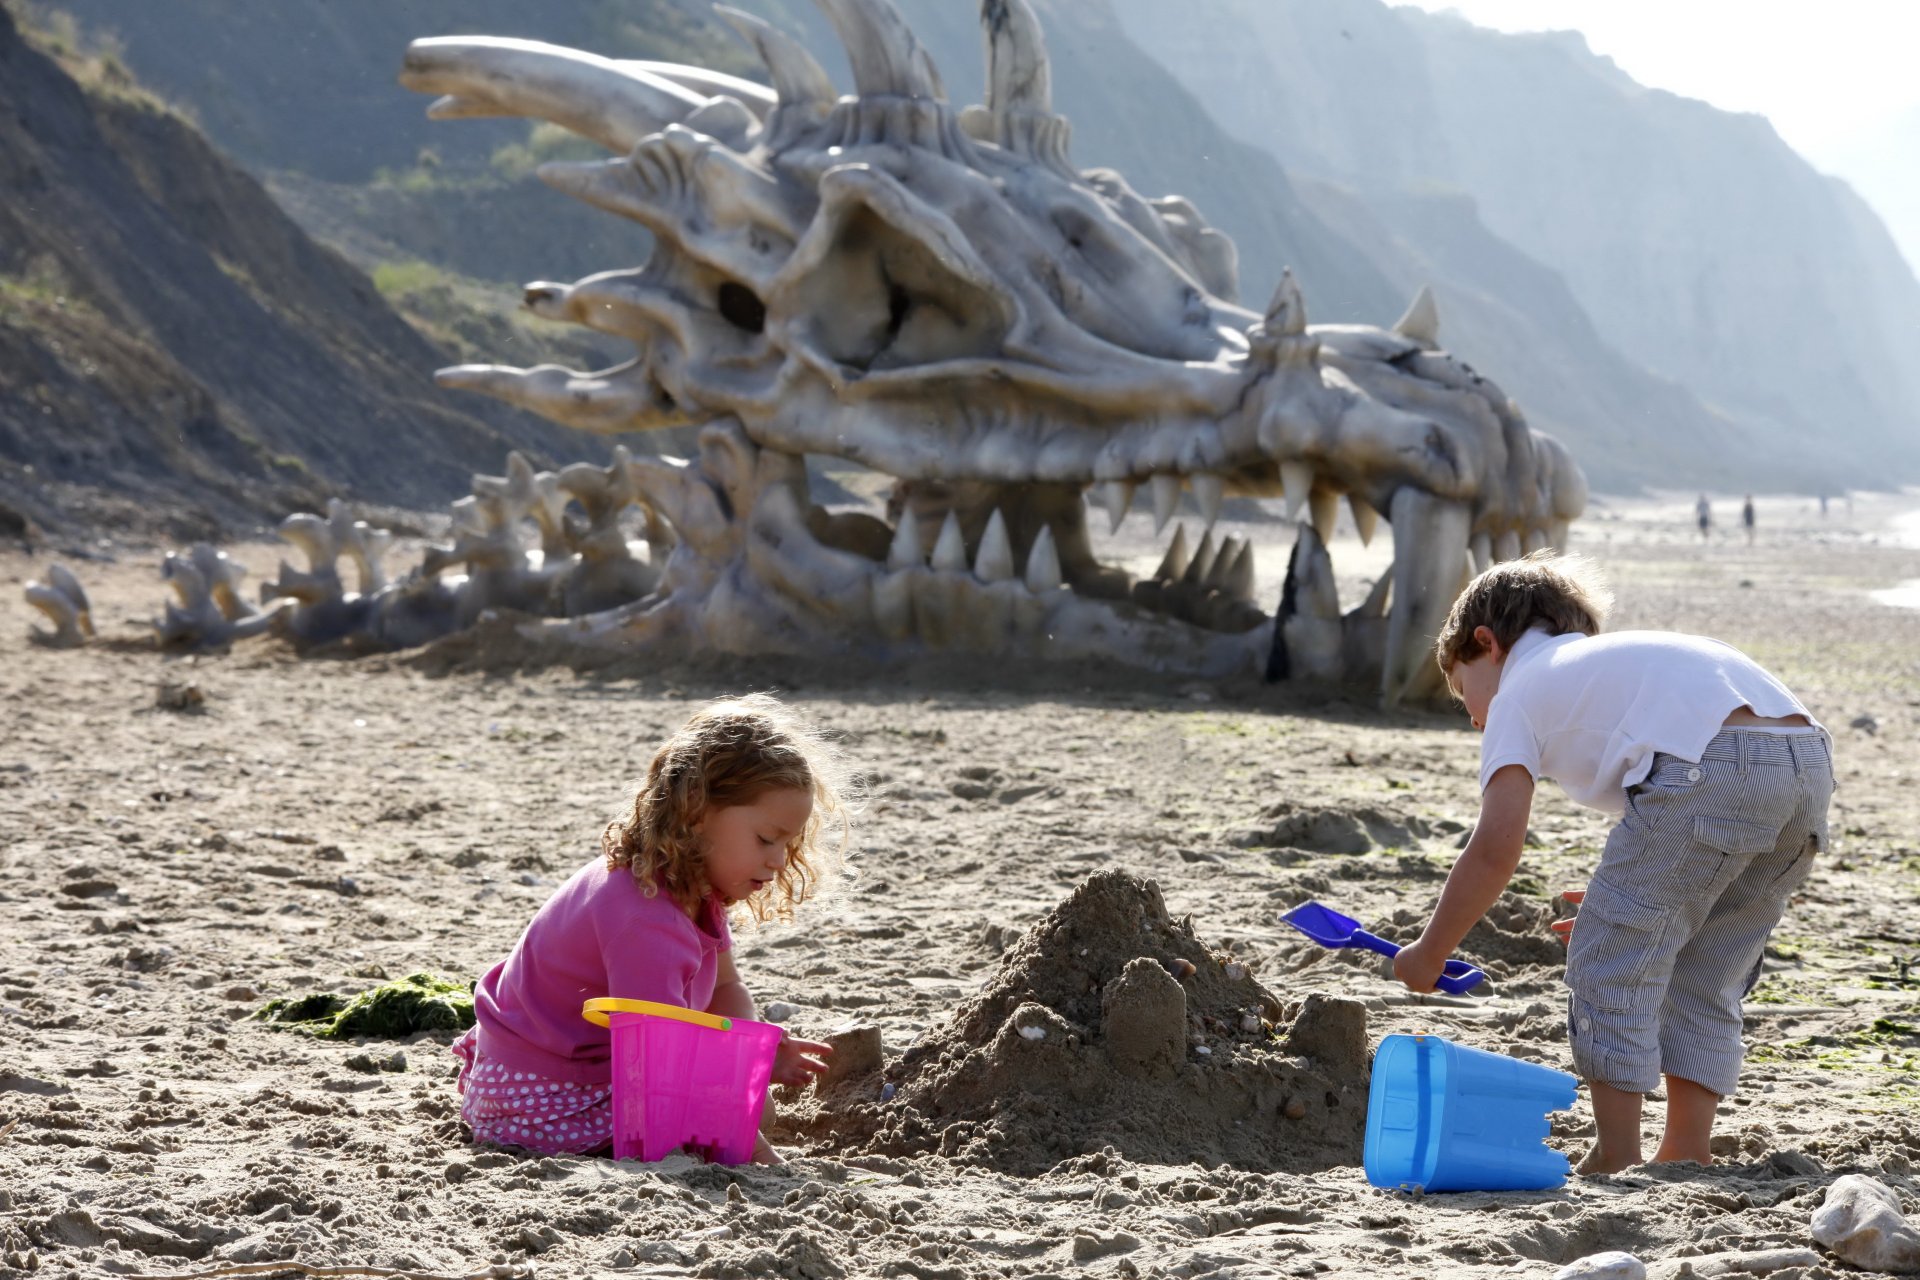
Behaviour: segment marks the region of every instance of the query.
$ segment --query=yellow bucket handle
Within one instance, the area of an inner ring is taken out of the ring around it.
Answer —
[[[582,1017],[602,1027],[610,1026],[610,1013],[642,1014],[674,1019],[718,1030],[731,1030],[731,1019],[719,1015],[651,1001],[616,998],[599,998],[586,1001],[582,1008]]]

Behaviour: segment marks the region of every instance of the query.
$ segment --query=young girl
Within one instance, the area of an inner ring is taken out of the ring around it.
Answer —
[[[452,1045],[461,1062],[462,1115],[478,1141],[553,1153],[598,1151],[611,1143],[610,1033],[580,1016],[584,1001],[601,997],[650,1000],[732,1017],[756,1018],[755,1005],[730,956],[729,910],[737,909],[758,920],[791,918],[795,906],[815,893],[827,864],[845,848],[849,808],[834,754],[772,697],[753,695],[716,702],[700,710],[656,752],[625,820],[609,824],[602,836],[602,855],[580,869],[538,910],[509,955],[485,974],[475,990],[476,1026]],[[788,1038],[781,1045],[771,1078],[778,1084],[803,1084],[825,1069],[828,1045]],[[779,1158],[762,1135],[755,1161],[775,1164]],[[826,848],[827,827],[840,828],[835,849]]]
[[[1711,1163],[1710,1138],[1717,1104],[1736,1087],[1743,1052],[1741,1001],[1758,978],[1765,942],[1827,840],[1832,774],[1829,737],[1783,684],[1736,649],[1713,640],[1665,632],[1598,634],[1609,595],[1584,561],[1539,554],[1496,566],[1473,580],[1456,603],[1435,644],[1439,665],[1482,738],[1480,818],[1421,937],[1396,957],[1395,975],[1416,991],[1431,991],[1446,959],[1505,887],[1520,859],[1536,778],[1553,777],[1575,801],[1618,817],[1586,894],[1568,953],[1569,1033],[1574,1065],[1590,1086],[1598,1138],[1580,1171],[1610,1173],[1641,1162],[1641,1099],[1665,1077],[1668,1115],[1656,1159]]]

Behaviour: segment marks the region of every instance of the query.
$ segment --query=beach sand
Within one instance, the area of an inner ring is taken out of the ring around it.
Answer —
[[[1920,613],[1871,596],[1920,578],[1920,548],[1896,536],[1914,496],[1857,496],[1852,506],[1762,497],[1757,545],[1746,547],[1732,497],[1704,547],[1686,494],[1596,503],[1574,535],[1617,587],[1616,627],[1682,628],[1738,643],[1796,688],[1838,740],[1834,842],[1775,936],[1748,1014],[1748,1072],[1718,1120],[1715,1166],[1651,1166],[1542,1192],[1410,1195],[1371,1189],[1358,1165],[1369,1047],[1391,1032],[1419,1032],[1567,1068],[1556,892],[1586,883],[1608,824],[1543,787],[1516,886],[1464,948],[1494,979],[1480,998],[1411,997],[1375,956],[1318,950],[1279,921],[1289,906],[1317,897],[1391,936],[1417,930],[1476,811],[1477,739],[1457,710],[1381,712],[1364,693],[1176,681],[1075,667],[980,678],[964,668],[850,672],[788,662],[670,670],[525,667],[480,642],[359,660],[299,659],[273,641],[193,660],[160,658],[143,629],[164,598],[155,551],[112,546],[113,562],[68,560],[92,593],[102,641],[81,652],[31,646],[20,586],[52,557],[0,556],[0,686],[9,707],[0,779],[0,1274],[178,1274],[275,1260],[469,1275],[497,1264],[547,1275],[846,1276],[1540,1276],[1603,1249],[1631,1250],[1660,1274],[1860,1275],[1837,1262],[1767,1252],[1810,1248],[1808,1218],[1842,1172],[1872,1173],[1915,1205],[1920,1116]],[[751,989],[800,1035],[868,1024],[885,1045],[881,1068],[775,1099],[782,1168],[723,1168],[678,1155],[656,1166],[473,1148],[459,1124],[448,1033],[361,1043],[312,1040],[251,1017],[270,998],[364,989],[422,969],[470,980],[504,954],[541,900],[585,859],[657,743],[703,697],[755,688],[775,690],[831,731],[871,788],[850,875],[794,925],[740,933],[736,955]],[[1553,1118],[1550,1145],[1577,1157],[1593,1131],[1585,1097]],[[259,578],[281,549],[236,548]]]

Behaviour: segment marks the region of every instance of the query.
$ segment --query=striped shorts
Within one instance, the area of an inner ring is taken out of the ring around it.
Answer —
[[[592,1153],[610,1148],[612,1139],[611,1082],[594,1084],[554,1079],[489,1060],[479,1049],[477,1027],[458,1038],[450,1048],[461,1064],[456,1088],[461,1092],[461,1118],[471,1127],[475,1143],[525,1148],[545,1154]]]
[[[1724,1097],[1735,1091],[1743,1054],[1741,1001],[1758,980],[1765,943],[1828,840],[1828,804],[1834,787],[1829,744],[1822,733],[1785,734],[1745,728],[1722,730],[1696,762],[1660,753],[1647,779],[1628,789],[1625,814],[1610,836],[1570,937],[1567,971],[1570,1045],[1578,1074],[1625,1091],[1647,1093],[1667,1074],[1691,1080]]]

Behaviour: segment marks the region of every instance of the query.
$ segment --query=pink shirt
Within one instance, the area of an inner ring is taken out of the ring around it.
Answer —
[[[474,990],[479,1052],[488,1060],[555,1079],[596,1083],[610,1080],[610,1032],[582,1018],[580,1009],[587,999],[607,997],[650,1000],[704,1011],[713,999],[720,953],[732,947],[725,909],[718,897],[709,897],[697,924],[664,891],[648,897],[627,868],[610,871],[599,858],[578,871],[538,910],[509,955],[485,974]]]

